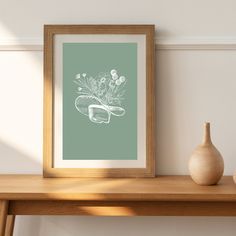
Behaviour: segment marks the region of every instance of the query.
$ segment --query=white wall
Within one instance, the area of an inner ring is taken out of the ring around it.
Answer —
[[[153,23],[157,25],[157,36],[161,44],[156,56],[157,88],[157,174],[187,174],[187,160],[192,150],[200,141],[202,133],[202,123],[207,120],[212,122],[212,139],[225,158],[225,174],[231,175],[236,168],[236,150],[234,142],[236,133],[236,110],[235,106],[236,94],[236,72],[235,68],[236,58],[236,17],[235,13],[236,5],[235,0],[178,0],[147,0],[143,1],[129,0],[102,0],[98,1],[80,0],[69,0],[65,1],[47,0],[34,1],[26,0],[0,0],[0,107],[1,111],[0,120],[0,173],[42,173],[42,103],[43,81],[42,65],[43,61],[42,51],[16,51],[12,50],[26,44],[32,49],[41,49],[33,44],[42,44],[42,25],[48,23],[71,23],[75,24],[90,23]],[[30,217],[17,217],[15,235],[34,236],[46,236],[99,235],[103,236],[110,235],[181,235],[235,235],[236,225],[236,218],[180,217],[135,217],[131,218],[107,217]]]

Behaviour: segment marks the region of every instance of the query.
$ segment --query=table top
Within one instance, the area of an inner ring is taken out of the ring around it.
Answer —
[[[194,183],[189,176],[159,176],[155,178],[44,178],[39,175],[0,175],[0,199],[3,200],[82,200],[105,201],[236,201],[236,186],[233,181],[232,177],[228,176],[223,177],[218,185],[212,186],[200,186]]]

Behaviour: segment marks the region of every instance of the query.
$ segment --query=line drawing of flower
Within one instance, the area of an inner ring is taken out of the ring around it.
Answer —
[[[119,117],[124,116],[126,112],[122,105],[126,91],[125,88],[127,81],[126,77],[122,75],[120,77],[116,69],[113,69],[109,72],[100,72],[96,77],[89,76],[85,73],[79,73],[75,75],[74,83],[77,85],[77,96],[74,102],[75,108],[82,114],[88,116],[90,121],[99,124],[103,123],[108,124],[110,123],[112,115]]]

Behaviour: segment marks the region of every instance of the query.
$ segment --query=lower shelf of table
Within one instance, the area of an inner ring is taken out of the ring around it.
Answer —
[[[189,201],[185,202],[181,201],[123,201],[119,202],[115,201],[36,201],[38,200],[30,201],[15,200],[17,201],[9,201],[9,207],[8,214],[15,215],[77,215],[100,216],[236,216],[236,202],[203,202]]]

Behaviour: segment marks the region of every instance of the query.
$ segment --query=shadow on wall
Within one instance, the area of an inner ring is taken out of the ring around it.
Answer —
[[[156,72],[156,78],[158,78],[156,81],[156,137],[156,174],[161,175],[165,174],[174,173],[178,167],[179,160],[176,158],[178,155],[180,146],[179,146],[175,137],[178,136],[178,131],[175,124],[176,122],[177,112],[178,108],[175,101],[175,95],[173,86],[175,75],[172,69],[175,62],[171,61],[171,58],[168,58],[168,68],[162,76],[161,72],[164,71],[160,68],[165,68],[165,64],[162,64],[167,62],[160,59],[162,51],[158,51],[156,54]],[[166,167],[167,165],[169,169],[169,173],[163,172],[162,167]],[[181,170],[178,170],[180,175]]]
[[[14,228],[14,235],[20,235],[18,236],[25,235],[35,236],[39,236],[41,235],[40,230],[41,232],[41,227],[42,217],[40,216],[17,216],[16,219],[16,224]]]
[[[189,235],[193,236],[204,235],[216,235],[219,230],[227,232],[227,236],[231,236],[235,235],[236,221],[235,217],[227,217],[223,218],[219,217],[214,218],[204,217],[150,217],[146,216],[132,217],[90,217],[90,218],[79,216],[59,216],[61,217],[44,216],[42,219],[42,226],[40,235],[75,236],[85,235],[89,236],[93,235],[100,236],[106,236],[110,235],[114,236],[118,236],[122,235],[126,236],[131,235],[139,236],[148,235],[163,235],[168,236],[177,235]],[[94,230],[91,230],[93,226]],[[38,236],[37,234],[33,236]]]
[[[16,174],[16,172],[19,174],[36,174],[34,173],[41,174],[42,172],[42,164],[34,160],[34,158],[26,154],[21,150],[17,149],[16,148],[5,143],[1,140],[0,141],[0,153],[1,157],[0,168],[0,173],[3,174]]]

